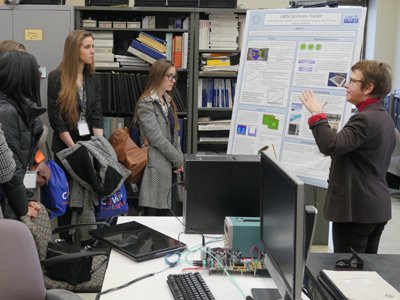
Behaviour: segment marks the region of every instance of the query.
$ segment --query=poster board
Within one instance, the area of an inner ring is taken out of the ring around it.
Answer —
[[[247,12],[232,118],[227,154],[257,154],[260,149],[266,148],[266,153],[278,159],[284,166],[302,179],[305,183],[326,188],[330,162],[330,158],[320,153],[307,122],[310,114],[303,106],[299,99],[299,94],[307,88],[314,91],[318,100],[327,102],[324,111],[332,128],[339,131],[351,116],[351,104],[346,102],[344,85],[350,75],[350,68],[360,57],[366,13],[366,8],[358,7],[341,7],[337,8],[315,8],[252,10]]]

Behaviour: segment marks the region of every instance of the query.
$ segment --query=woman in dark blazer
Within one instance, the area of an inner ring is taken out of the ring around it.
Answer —
[[[101,101],[101,88],[99,78],[95,77],[94,54],[94,41],[92,36],[89,32],[82,30],[75,30],[68,35],[65,42],[63,58],[60,64],[56,69],[49,73],[48,80],[48,113],[50,124],[54,131],[53,136],[52,151],[56,153],[68,147],[74,146],[77,141],[89,140],[91,136],[103,136],[103,127]],[[59,217],[59,225],[70,224],[70,211],[66,215]],[[62,166],[56,155],[55,160]]]
[[[391,199],[386,182],[385,177],[395,144],[395,131],[394,124],[390,116],[385,112],[382,102],[383,97],[391,91],[391,71],[388,65],[380,62],[364,60],[356,63],[351,69],[352,73],[349,82],[345,84],[346,92],[346,100],[356,106],[358,110],[338,133],[334,132],[329,125],[326,115],[322,111],[326,103],[322,103],[315,100],[314,93],[310,91],[303,92],[300,97],[303,104],[312,114],[308,121],[311,130],[321,153],[331,156],[332,160],[329,175],[329,183],[325,207],[325,217],[332,222],[334,251],[348,253],[351,248],[359,253],[377,253],[381,235],[387,222],[391,217]]]
[[[101,90],[99,78],[95,77],[94,72],[94,41],[90,33],[83,30],[75,30],[68,35],[65,42],[63,59],[57,69],[49,73],[48,80],[48,111],[50,124],[54,131],[52,149],[56,153],[68,147],[72,147],[77,141],[84,140],[89,140],[92,135],[99,136],[103,135],[103,127],[101,101]]]

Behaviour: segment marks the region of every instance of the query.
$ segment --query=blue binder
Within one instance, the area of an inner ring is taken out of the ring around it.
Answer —
[[[166,56],[159,52],[141,43],[136,40],[133,40],[130,46],[142,52],[155,59],[165,59],[166,57]]]

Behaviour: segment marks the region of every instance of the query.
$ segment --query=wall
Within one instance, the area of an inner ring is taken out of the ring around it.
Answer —
[[[385,62],[392,66],[393,76],[393,87],[400,88],[400,58],[396,56],[397,49],[400,49],[400,31],[396,29],[400,27],[400,19],[396,17],[400,15],[400,2],[397,0],[369,0],[369,7],[367,19],[367,25],[366,32],[367,32],[365,57],[368,59],[372,59]]]
[[[251,9],[262,8],[286,8],[288,5],[289,1],[287,0],[267,0],[269,1],[263,0],[237,0],[237,6],[241,8],[247,8]]]
[[[400,49],[400,30],[397,30],[395,35],[396,41],[394,51],[394,56],[395,54],[393,68],[394,72],[394,83],[393,87],[395,88],[399,88],[400,90],[400,56],[395,53],[399,53]],[[397,16],[396,14],[397,20],[397,25],[394,21],[394,25],[398,29],[400,28],[400,4],[398,1],[397,4]]]

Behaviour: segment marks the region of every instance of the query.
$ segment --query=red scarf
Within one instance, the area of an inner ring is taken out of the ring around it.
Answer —
[[[370,98],[356,105],[357,108],[359,112],[363,111],[368,105],[379,102],[381,100],[379,99],[374,98]]]

